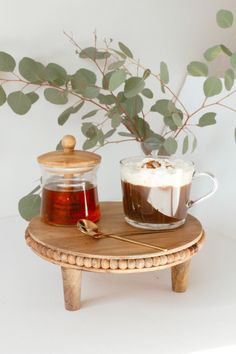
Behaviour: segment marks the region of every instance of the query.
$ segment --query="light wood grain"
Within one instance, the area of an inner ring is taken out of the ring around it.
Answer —
[[[87,271],[95,272],[118,273],[125,273],[144,272],[158,270],[171,267],[186,261],[198,252],[204,242],[205,238],[204,233],[199,241],[194,245],[171,254],[155,256],[153,257],[148,254],[144,255],[144,258],[131,258],[111,259],[103,258],[105,259],[90,257],[75,256],[68,253],[55,251],[51,252],[51,249],[38,243],[34,240],[31,237],[27,229],[26,234],[26,241],[33,251],[42,258],[62,267],[76,268]]]
[[[76,139],[71,135],[67,135],[63,137],[62,142],[63,150],[53,151],[40,155],[37,159],[39,163],[43,165],[48,167],[69,168],[82,168],[83,171],[90,170],[94,166],[100,163],[101,159],[101,156],[97,154],[91,152],[78,150],[74,150],[76,143]],[[66,171],[63,173],[66,174]],[[71,173],[70,171],[67,173]],[[56,169],[55,172],[56,174]]]
[[[40,217],[33,218],[29,226],[28,231],[32,239],[38,243],[60,253],[71,254],[76,256],[105,259],[135,259],[139,258],[171,254],[182,250],[196,244],[203,237],[203,230],[199,221],[191,215],[187,216],[186,224],[174,230],[152,232],[148,230],[139,229],[131,226],[124,221],[123,211],[121,202],[103,202],[101,205],[101,219],[98,224],[101,231],[105,233],[112,233],[129,238],[136,241],[148,243],[168,249],[168,252],[157,251],[138,245],[129,244],[115,239],[107,238],[96,240],[83,234],[75,227],[68,227],[47,225],[41,221]]]
[[[64,294],[65,308],[70,311],[74,311],[79,309],[80,307],[81,286],[82,272],[81,270],[70,268],[66,268],[62,267],[61,269],[62,273],[63,285]]]
[[[172,286],[172,290],[176,292],[184,292],[187,290],[188,284],[189,274],[189,270],[190,260],[188,260],[180,264],[176,265],[171,268]]]
[[[78,310],[80,306],[81,281],[82,271],[113,273],[128,273],[153,271],[165,268],[171,268],[172,280],[172,289],[176,292],[183,292],[187,290],[189,271],[190,258],[197,253],[201,248],[205,238],[203,229],[199,221],[195,218],[189,215],[186,224],[177,229],[168,231],[154,232],[135,228],[125,223],[123,217],[122,206],[120,202],[105,202],[101,204],[102,218],[99,224],[99,228],[103,231],[109,233],[116,233],[137,240],[160,245],[164,248],[168,248],[167,252],[154,252],[139,245],[133,245],[109,238],[106,238],[98,240],[90,239],[82,234],[74,227],[63,227],[53,226],[42,223],[39,217],[34,218],[30,223],[26,231],[25,237],[27,245],[38,255],[42,258],[61,267],[62,272],[65,306],[66,309],[71,311]]]

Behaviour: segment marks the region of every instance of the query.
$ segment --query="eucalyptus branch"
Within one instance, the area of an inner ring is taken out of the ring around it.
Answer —
[[[68,93],[72,95],[81,99],[81,100],[89,102],[93,104],[106,111],[108,111],[108,109],[92,99],[86,98],[78,94],[71,90],[69,90],[66,88],[56,86],[52,84],[46,83],[37,84],[21,79],[4,79],[4,84],[5,83],[23,83],[24,85],[22,89],[23,89],[27,86],[38,86],[35,91],[43,87],[49,88],[53,88],[58,90],[62,92]],[[0,80],[3,80],[3,79],[0,78]]]
[[[218,102],[218,103],[215,104],[222,107],[223,107],[234,112],[236,112],[236,109],[233,108],[224,104]]]
[[[157,74],[153,73],[150,69],[150,75],[156,78],[171,94],[179,104],[180,104],[184,111],[187,116],[189,114],[185,106],[179,98],[177,94],[175,94],[173,90],[166,84],[161,80],[159,74]],[[143,66],[139,61],[138,63],[135,59],[127,58],[131,61],[130,62],[139,67],[143,69],[144,70],[146,70],[145,66]]]
[[[126,139],[114,141],[107,141],[102,145],[93,150],[93,152],[95,152],[102,148],[103,147],[110,144],[117,144],[129,141],[136,141],[136,139],[134,138],[130,138],[132,139]]]

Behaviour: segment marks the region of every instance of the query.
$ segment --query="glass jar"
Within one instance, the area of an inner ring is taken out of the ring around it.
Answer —
[[[62,144],[63,150],[56,151],[45,154],[38,157],[38,161],[42,170],[42,193],[41,216],[43,222],[55,225],[75,225],[79,219],[88,219],[95,222],[99,220],[100,216],[100,212],[97,189],[97,184],[96,180],[98,167],[102,158],[98,155],[90,152],[74,150],[76,141],[73,136],[67,135],[62,140]]]

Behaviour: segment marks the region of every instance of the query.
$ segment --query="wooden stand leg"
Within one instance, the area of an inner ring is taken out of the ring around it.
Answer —
[[[70,311],[74,311],[79,309],[80,307],[80,299],[81,287],[82,271],[77,269],[67,268],[61,267],[62,273],[63,282],[64,294],[65,308]]]
[[[190,260],[187,261],[172,267],[171,269],[172,281],[172,290],[176,292],[185,292],[187,289],[188,284],[189,270]]]

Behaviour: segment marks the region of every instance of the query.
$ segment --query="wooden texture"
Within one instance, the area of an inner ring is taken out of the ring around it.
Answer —
[[[62,273],[63,285],[64,294],[65,308],[70,311],[74,311],[79,309],[80,307],[81,282],[82,275],[82,271],[75,269],[66,268],[62,267],[61,269]]]
[[[184,292],[186,291],[188,286],[189,270],[190,260],[189,260],[177,265],[176,265],[171,268],[172,286],[172,290],[176,292]]]
[[[39,217],[34,217],[31,222],[28,229],[31,238],[42,245],[61,252],[70,253],[79,256],[113,259],[128,258],[142,258],[148,255],[162,255],[163,251],[155,251],[146,247],[131,244],[110,238],[106,237],[97,240],[82,233],[74,226],[68,227],[58,226],[54,226],[43,223]],[[126,223],[124,219],[123,211],[121,202],[103,202],[101,205],[101,219],[98,224],[100,230],[105,233],[111,233],[120,236],[124,236],[130,239],[155,245],[168,249],[167,254],[179,251],[195,244],[201,239],[203,232],[200,222],[194,217],[189,215],[185,225],[173,230],[153,232],[153,231],[136,228]]]
[[[49,152],[39,156],[37,160],[41,164],[48,167],[73,168],[81,168],[85,171],[90,169],[94,166],[100,163],[101,159],[101,156],[97,154],[91,152],[78,150],[74,150],[76,143],[76,139],[70,135],[65,135],[62,141],[63,150]]]
[[[110,238],[94,239],[87,236],[79,232],[76,227],[61,227],[44,224],[39,217],[34,218],[31,222],[26,233],[26,241],[33,251],[43,258],[64,267],[69,267],[96,272],[109,272],[116,273],[148,271],[170,267],[186,261],[199,250],[204,240],[204,232],[198,220],[192,216],[188,216],[186,224],[177,229],[166,232],[150,232],[150,230],[146,230],[135,228],[129,225],[124,221],[121,202],[103,202],[101,206],[102,217],[99,223],[99,229],[107,233],[114,233],[122,236],[123,235],[131,239],[167,248],[169,251],[156,251],[143,246],[131,244]]]
[[[150,232],[150,230],[146,230],[135,228],[125,223],[123,216],[122,206],[121,202],[105,202],[101,204],[102,217],[99,223],[99,227],[102,232],[121,235],[143,242],[149,243],[163,247],[168,249],[168,251],[154,251],[143,246],[131,244],[110,238],[96,239],[90,238],[82,233],[75,227],[61,227],[44,224],[39,217],[34,218],[30,223],[26,232],[25,238],[28,245],[37,255],[44,259],[60,266],[62,271],[65,304],[65,308],[72,311],[80,309],[81,278],[82,270],[96,272],[124,273],[153,271],[165,268],[171,268],[172,278],[172,289],[176,292],[184,292],[187,288],[190,258],[199,251],[205,239],[204,232],[201,225],[197,219],[189,215],[187,219],[186,224],[177,229],[168,231]]]

